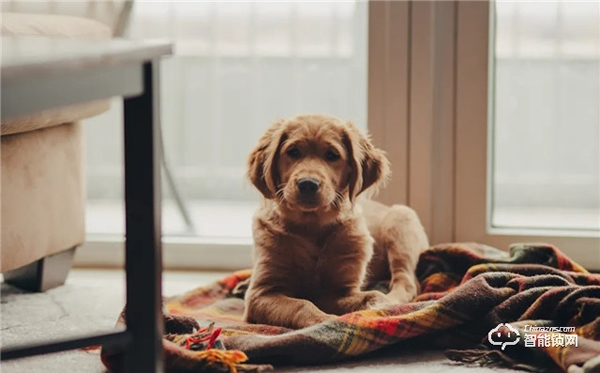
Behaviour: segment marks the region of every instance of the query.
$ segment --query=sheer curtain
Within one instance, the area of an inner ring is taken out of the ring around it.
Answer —
[[[564,1],[526,2],[494,1],[495,19],[494,77],[492,97],[493,149],[493,225],[499,227],[527,227],[584,229],[600,230],[600,2]]]
[[[162,117],[166,154],[174,178],[194,221],[194,234],[205,236],[226,235],[249,235],[249,217],[259,196],[244,179],[246,156],[268,125],[278,118],[306,112],[322,112],[353,120],[359,127],[366,128],[367,105],[367,3],[358,1],[334,2],[228,2],[177,2],[135,1],[127,34],[131,38],[166,38],[175,42],[175,55],[162,63],[161,73]],[[111,136],[109,129],[97,120],[88,137],[89,200],[109,216],[108,202],[120,198],[119,133],[114,133],[108,144],[91,139]],[[165,187],[165,233],[185,233],[176,209],[172,211],[170,189]],[[88,228],[96,232],[115,230],[123,223],[89,215]],[[223,231],[234,220],[234,228]]]

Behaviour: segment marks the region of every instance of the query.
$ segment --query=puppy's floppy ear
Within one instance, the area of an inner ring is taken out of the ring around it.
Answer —
[[[348,153],[348,160],[350,168],[350,172],[348,180],[349,196],[351,202],[360,194],[370,188],[375,192],[390,176],[390,169],[389,162],[383,151],[374,147],[369,137],[361,133],[358,129],[352,122],[348,122],[343,138],[344,145]]]
[[[257,145],[251,152],[248,158],[247,165],[247,176],[256,188],[262,193],[265,198],[269,199],[275,196],[279,182],[277,167],[280,148],[286,137],[284,131],[284,121],[280,120],[272,124],[266,132],[261,137]]]

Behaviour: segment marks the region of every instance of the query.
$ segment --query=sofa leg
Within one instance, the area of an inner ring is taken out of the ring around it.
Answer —
[[[42,292],[64,284],[71,267],[76,247],[53,255],[42,258],[37,261],[30,264],[4,273],[4,281],[9,284],[27,290],[37,292]]]

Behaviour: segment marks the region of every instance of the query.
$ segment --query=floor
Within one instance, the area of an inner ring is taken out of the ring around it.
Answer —
[[[1,289],[1,331],[3,345],[66,337],[109,330],[114,326],[117,317],[123,306],[125,298],[124,285],[124,272],[116,270],[99,270],[78,269],[72,270],[66,285],[44,293],[25,293],[3,283]],[[296,372],[313,371],[335,373],[355,372],[360,373],[378,373],[398,371],[400,367],[410,372],[421,373],[427,372],[500,373],[515,372],[511,370],[460,366],[447,360],[440,352],[426,352],[418,354],[408,353],[399,356],[391,356],[383,354],[363,360],[327,366],[303,368],[289,367],[277,370],[277,372]],[[97,352],[76,351],[10,361],[1,363],[0,369],[3,373],[66,372],[89,372],[98,373],[105,372]],[[175,295],[222,277],[224,273],[208,272],[164,272],[163,293],[167,295]]]

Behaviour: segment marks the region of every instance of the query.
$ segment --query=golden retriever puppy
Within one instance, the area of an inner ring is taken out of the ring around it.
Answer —
[[[428,239],[415,212],[406,206],[396,205],[389,207],[359,196],[367,190],[376,190],[389,175],[389,163],[383,151],[375,148],[367,137],[360,132],[354,124],[330,116],[320,115],[301,115],[274,123],[261,138],[248,158],[248,177],[263,196],[262,202],[253,219],[253,272],[245,298],[246,306],[244,319],[249,322],[276,325],[292,328],[302,328],[328,320],[345,313],[410,301],[418,293],[418,285],[414,272],[420,252],[428,248]],[[391,280],[389,294],[362,290],[367,281]]]

